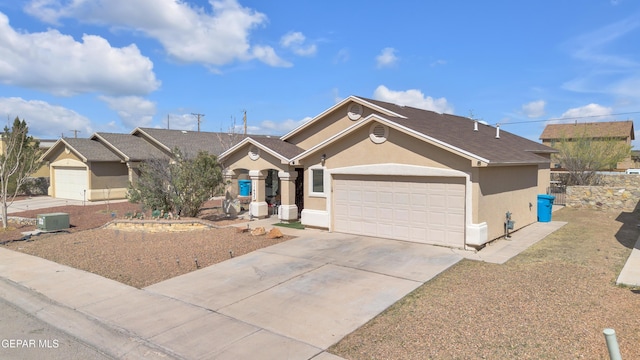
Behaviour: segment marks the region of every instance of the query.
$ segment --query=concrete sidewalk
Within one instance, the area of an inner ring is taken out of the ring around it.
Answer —
[[[620,274],[616,282],[617,285],[640,286],[640,239],[639,237]]]
[[[558,222],[533,224],[512,234],[511,241],[500,240],[479,252],[470,252],[421,244],[309,230],[280,229],[300,237],[141,289],[137,289],[96,275],[28,255],[0,248],[0,296],[37,318],[58,328],[82,342],[113,358],[130,359],[198,359],[205,358],[228,359],[249,358],[272,359],[310,359],[323,360],[340,359],[324,351],[409,293],[463,258],[502,263],[564,224]],[[251,221],[251,227],[267,225],[275,220]],[[0,337],[10,338],[16,334],[0,334]]]

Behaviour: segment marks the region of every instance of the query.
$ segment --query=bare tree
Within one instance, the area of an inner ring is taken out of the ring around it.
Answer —
[[[0,154],[0,201],[2,205],[2,220],[3,228],[7,229],[8,223],[8,218],[7,209],[14,201],[20,189],[25,183],[29,176],[39,169],[42,165],[40,158],[42,153],[39,147],[39,141],[28,135],[28,127],[25,121],[16,117],[11,128],[5,127],[1,137],[3,149],[2,154]]]
[[[617,163],[630,156],[631,146],[614,138],[593,138],[585,133],[581,136],[577,136],[571,139],[564,137],[554,147],[559,151],[555,156],[555,162],[559,163],[569,174],[569,184],[576,185],[595,185],[598,180],[597,171],[616,169]]]

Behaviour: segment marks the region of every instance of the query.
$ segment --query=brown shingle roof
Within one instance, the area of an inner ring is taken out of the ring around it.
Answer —
[[[555,140],[564,138],[571,139],[587,136],[593,138],[621,138],[625,139],[629,137],[634,141],[633,121],[616,121],[612,122],[598,122],[588,123],[566,124],[550,124],[546,126],[540,138],[542,140]]]
[[[159,158],[164,156],[163,152],[146,141],[139,137],[128,134],[108,133],[98,132],[100,133],[95,133],[93,137],[97,137],[102,139],[113,147],[123,156],[125,161],[139,161],[154,158]]]
[[[120,161],[121,159],[114,153],[97,140],[86,139],[82,138],[65,138],[61,140],[77,152],[82,157],[88,161],[104,162],[111,161]]]
[[[212,132],[202,132],[179,130],[148,128],[137,128],[141,131],[149,136],[170,151],[177,147],[184,152],[194,155],[200,151],[206,151],[211,154],[219,155],[244,138],[244,135]]]
[[[500,139],[496,139],[496,128],[488,125],[478,123],[478,131],[474,131],[474,120],[456,115],[442,114],[430,111],[359,97],[361,99],[389,110],[406,117],[407,118],[391,117],[384,116],[385,118],[407,128],[445,143],[456,148],[486,159],[491,163],[507,164],[512,163],[543,163],[549,161],[535,153],[547,153],[557,151],[547,146],[500,129]]]
[[[264,146],[283,156],[285,159],[290,159],[299,154],[303,152],[304,150],[295,145],[279,139],[281,138],[262,135],[249,135],[250,138]]]

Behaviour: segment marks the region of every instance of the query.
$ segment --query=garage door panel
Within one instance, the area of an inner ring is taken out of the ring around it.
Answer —
[[[84,200],[85,192],[88,188],[87,176],[87,172],[86,168],[58,167],[54,167],[54,174],[55,188],[54,195],[56,198],[80,200]]]
[[[338,178],[334,180],[334,231],[404,240],[460,247],[464,246],[465,198],[465,185],[461,183],[439,183],[431,178],[409,178],[413,181],[404,181],[393,178],[386,179],[379,177],[369,181],[363,174],[362,179],[342,179]]]

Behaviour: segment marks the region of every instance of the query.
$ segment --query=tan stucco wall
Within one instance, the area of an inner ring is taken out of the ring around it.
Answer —
[[[327,210],[326,198],[310,196],[308,182],[311,175],[309,167],[320,165],[321,155],[326,154],[325,169],[331,169],[353,166],[386,163],[392,163],[413,165],[447,169],[457,169],[468,173],[472,170],[470,161],[396,130],[390,129],[387,141],[381,144],[376,144],[369,139],[369,131],[370,125],[367,125],[345,138],[302,159],[305,166],[305,190],[304,201],[305,209],[322,210]]]
[[[506,212],[512,212],[512,221],[515,221],[515,230],[537,221],[538,165],[531,166],[513,166],[480,168],[477,172],[479,176],[474,180],[474,203],[477,203],[477,211],[474,211],[474,223],[486,222],[488,227],[488,239],[495,239],[504,235],[504,224]]]
[[[326,148],[311,154],[303,160],[305,164],[318,162],[322,154],[326,154],[325,167],[330,168],[336,168],[348,166],[387,163],[407,164],[459,170],[469,172],[471,168],[471,162],[448,151],[427,143],[414,137],[393,129],[389,130],[388,140],[381,144],[377,144],[371,141],[369,137],[370,124],[367,124],[350,136],[330,145]]]
[[[550,175],[551,173],[549,164],[541,164],[538,168],[538,193],[541,194],[546,194],[548,189],[550,185]]]
[[[90,168],[90,180],[89,187],[93,190],[105,190],[117,188],[126,188],[129,183],[129,175],[127,166],[123,163],[101,162],[93,162],[89,164]]]
[[[348,109],[352,102],[346,104],[335,109],[330,113],[325,115],[320,121],[317,121],[297,134],[288,138],[288,141],[304,149],[308,149],[336,134],[357,122],[350,119],[347,117]],[[373,113],[375,113],[367,107],[363,107],[363,113],[360,119],[364,118]]]
[[[248,155],[250,145],[248,144],[243,146],[224,160],[223,166],[227,170],[245,169],[250,170],[262,170],[275,169],[285,171],[290,167],[286,164],[282,164],[280,159],[264,151],[260,150],[260,157],[256,160],[251,160]]]

